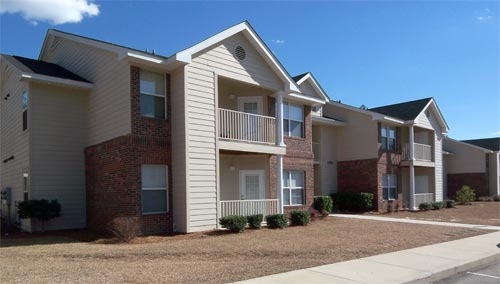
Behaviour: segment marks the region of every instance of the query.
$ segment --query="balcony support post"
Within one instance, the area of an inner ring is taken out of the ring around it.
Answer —
[[[417,210],[417,207],[415,203],[415,177],[414,166],[412,165],[409,166],[410,184],[410,209],[413,210]]]
[[[414,149],[414,126],[412,125],[410,125],[409,132],[409,146],[410,156],[410,160],[415,160]]]
[[[283,136],[283,92],[279,92],[277,93],[276,104],[276,114],[277,136],[276,145],[279,146],[285,146]]]
[[[277,181],[276,179],[277,186],[276,191],[277,189],[279,204],[279,210],[280,214],[284,214],[283,192],[283,156],[281,155],[277,155],[277,170],[276,168],[277,174],[276,172]]]

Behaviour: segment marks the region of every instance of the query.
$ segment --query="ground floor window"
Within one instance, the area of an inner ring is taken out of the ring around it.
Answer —
[[[304,171],[283,171],[283,205],[304,205]]]
[[[159,213],[163,213],[168,211],[168,176],[167,172],[168,168],[166,165],[142,165],[141,170],[142,198],[142,211],[144,214]]]
[[[383,175],[382,178],[383,200],[392,200],[397,199],[397,176],[392,174],[387,174],[389,175]]]

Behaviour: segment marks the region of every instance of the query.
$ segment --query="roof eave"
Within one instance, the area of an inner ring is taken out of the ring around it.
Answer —
[[[62,85],[75,88],[86,89],[90,89],[94,88],[92,83],[84,82],[68,79],[61,78],[50,76],[33,73],[23,72],[21,74],[21,81],[30,81],[55,84]]]

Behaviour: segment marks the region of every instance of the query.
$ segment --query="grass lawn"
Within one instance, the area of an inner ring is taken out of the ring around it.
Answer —
[[[0,283],[224,283],[358,258],[467,237],[490,232],[485,230],[476,230],[460,228],[361,220],[338,219],[330,217],[312,223],[306,227],[291,227],[281,230],[248,230],[240,234],[230,234],[225,231],[215,231],[185,235],[169,236],[158,236],[138,238],[129,244],[106,244],[102,240],[94,241],[78,241],[63,235],[51,233],[26,237],[3,237],[0,252]]]

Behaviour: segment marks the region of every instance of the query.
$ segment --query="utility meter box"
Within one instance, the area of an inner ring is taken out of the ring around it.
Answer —
[[[12,189],[10,187],[6,187],[0,192],[0,196],[1,198],[2,204],[7,205],[11,205],[12,195]]]

